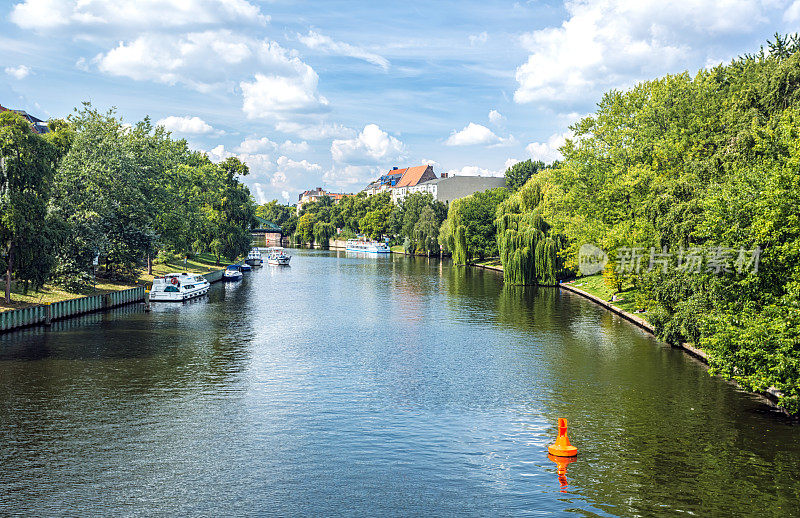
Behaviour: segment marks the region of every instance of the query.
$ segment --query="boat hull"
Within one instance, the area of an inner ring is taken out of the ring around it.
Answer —
[[[346,251],[359,253],[374,254],[388,254],[392,252],[390,250],[374,249],[376,250],[362,249],[346,248]]]
[[[204,288],[201,288],[195,291],[187,292],[180,292],[176,293],[172,292],[151,292],[149,295],[149,302],[182,302],[203,296],[208,293],[209,287]]]

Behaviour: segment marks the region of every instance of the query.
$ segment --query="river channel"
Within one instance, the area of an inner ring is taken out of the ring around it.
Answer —
[[[543,515],[616,516],[789,516],[800,513],[800,429],[755,397],[709,375],[699,363],[577,295],[559,290],[505,287],[496,272],[452,266],[448,261],[397,256],[375,258],[333,251],[293,250],[292,266],[258,268],[238,283],[215,284],[207,297],[185,304],[160,303],[148,314],[140,304],[0,336],[0,515],[147,515],[222,516],[247,515],[362,516]],[[555,438],[557,417],[568,418],[569,437],[580,453],[561,475],[545,449]]]

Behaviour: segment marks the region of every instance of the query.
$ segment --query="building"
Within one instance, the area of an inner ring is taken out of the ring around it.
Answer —
[[[407,195],[417,192],[427,192],[433,194],[433,199],[447,204],[456,199],[468,196],[477,192],[481,192],[495,188],[506,187],[505,177],[460,176],[452,176],[448,177],[444,173],[441,178],[425,182],[409,188],[407,192],[401,195],[399,191],[397,195],[393,192],[393,201],[396,203],[403,200]]]
[[[6,108],[0,105],[0,112],[7,111],[12,111],[17,113],[29,122],[34,132],[41,134],[47,133],[50,131],[48,127],[46,122],[33,116],[29,114],[23,110],[14,110]]]
[[[334,204],[338,204],[342,199],[349,196],[353,196],[353,194],[337,193],[331,193],[324,190],[320,187],[315,188],[317,189],[305,191],[299,195],[297,209],[298,214],[304,204],[317,201],[326,196],[331,198]]]
[[[379,194],[388,190],[392,190],[394,201],[394,191],[398,189],[405,194],[408,188],[437,178],[431,165],[423,165],[401,169],[395,167],[387,173],[368,185],[365,189],[366,195],[372,195]]]

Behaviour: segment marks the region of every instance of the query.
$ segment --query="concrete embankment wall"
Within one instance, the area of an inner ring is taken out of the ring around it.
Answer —
[[[214,283],[222,280],[224,269],[216,270],[207,273],[203,275],[209,283]]]
[[[137,302],[145,300],[145,290],[142,286],[118,291],[105,294],[88,296],[14,310],[0,313],[0,332],[40,324],[48,325],[54,321]]]

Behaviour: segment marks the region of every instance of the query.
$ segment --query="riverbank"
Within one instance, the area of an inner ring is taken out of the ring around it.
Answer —
[[[0,299],[0,312],[9,311],[70,300],[92,295],[103,295],[140,286],[147,286],[156,277],[172,272],[186,272],[194,274],[206,274],[223,267],[222,263],[216,266],[216,259],[210,254],[200,254],[196,257],[187,261],[177,260],[153,264],[153,273],[149,275],[144,270],[135,282],[129,283],[113,281],[101,279],[94,285],[92,290],[82,293],[71,292],[52,285],[46,285],[39,291],[29,290],[27,294],[22,292],[22,287],[14,284],[11,303],[6,303]]]

